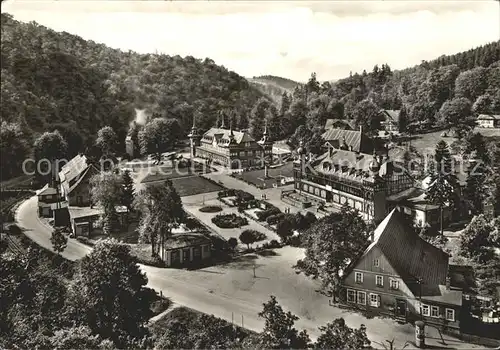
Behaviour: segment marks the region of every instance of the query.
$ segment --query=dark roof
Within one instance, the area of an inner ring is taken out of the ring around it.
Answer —
[[[422,280],[422,295],[431,297],[441,295],[439,285],[445,285],[448,269],[448,265],[449,255],[419,237],[410,226],[409,222],[398,210],[393,209],[374,231],[374,240],[365,252],[365,254],[376,245],[379,248],[391,265],[406,283],[413,293],[417,295],[419,286],[417,282],[420,277]]]
[[[397,123],[399,122],[400,110],[382,110],[378,113],[381,113],[385,115],[386,119],[388,118],[392,120]]]
[[[462,290],[467,292],[471,292],[477,287],[474,270],[472,266],[464,265],[455,265],[449,264],[449,274],[451,286],[462,289]]]
[[[93,165],[88,163],[85,155],[77,155],[66,164],[64,165],[59,173],[59,178],[62,186],[66,194],[71,193],[78,185],[86,175],[90,173],[90,169],[97,170]]]
[[[333,142],[337,143],[341,147],[345,143],[348,149],[351,149],[356,152],[368,153],[372,152],[374,147],[373,142],[369,137],[360,131],[348,130],[336,128],[333,128],[326,131],[322,135],[323,139],[328,142]]]
[[[57,194],[57,190],[54,188],[49,186],[49,184],[46,184],[37,194],[38,196],[45,195],[53,195]]]
[[[485,114],[481,114],[476,118],[479,120],[500,120],[500,115]]]
[[[165,249],[169,250],[200,245],[205,245],[211,242],[209,238],[202,234],[193,233],[183,234],[175,234],[170,238],[166,240],[165,245]]]
[[[218,143],[222,142],[229,142],[230,138],[231,130],[222,128],[212,128],[205,132],[202,138],[209,138],[212,140],[214,137]],[[235,142],[238,144],[242,142],[249,142],[256,141],[245,131],[236,131],[232,131],[234,138]]]
[[[355,129],[355,125],[353,121],[352,120],[338,119],[327,119],[325,125],[325,130],[327,130],[333,128],[337,128],[344,129],[353,130]]]

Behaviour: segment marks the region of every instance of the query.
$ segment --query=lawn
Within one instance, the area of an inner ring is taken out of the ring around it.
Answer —
[[[180,177],[171,180],[173,184],[180,196],[187,196],[199,194],[219,191],[225,188],[204,178],[200,176],[195,175],[188,177]]]
[[[289,162],[284,165],[276,168],[269,168],[268,173],[270,178],[263,180],[264,176],[264,170],[245,171],[237,175],[236,174],[236,178],[241,179],[249,183],[260,186],[264,183],[266,184],[266,188],[272,187],[274,183],[282,177],[293,177],[293,163]]]

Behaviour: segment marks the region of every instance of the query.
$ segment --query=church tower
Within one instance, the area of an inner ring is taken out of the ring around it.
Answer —
[[[190,134],[188,136],[190,140],[190,152],[191,158],[192,158],[196,157],[196,147],[200,146],[200,141],[201,137],[199,134],[195,124],[195,117],[193,117],[193,126],[192,126]]]

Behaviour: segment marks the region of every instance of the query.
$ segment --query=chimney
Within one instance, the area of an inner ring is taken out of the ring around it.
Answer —
[[[329,157],[332,157],[333,153],[333,147],[330,145],[328,145],[328,151]]]
[[[446,290],[450,290],[451,280],[451,279],[448,275],[446,278],[445,287],[446,285]]]

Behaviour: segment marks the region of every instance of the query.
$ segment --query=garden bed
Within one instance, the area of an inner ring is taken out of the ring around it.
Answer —
[[[207,206],[200,208],[199,211],[205,213],[214,213],[222,211],[222,208],[219,206]]]
[[[248,221],[246,218],[239,216],[235,214],[220,214],[212,218],[212,222],[218,227],[221,228],[238,228],[242,226],[248,225]]]

